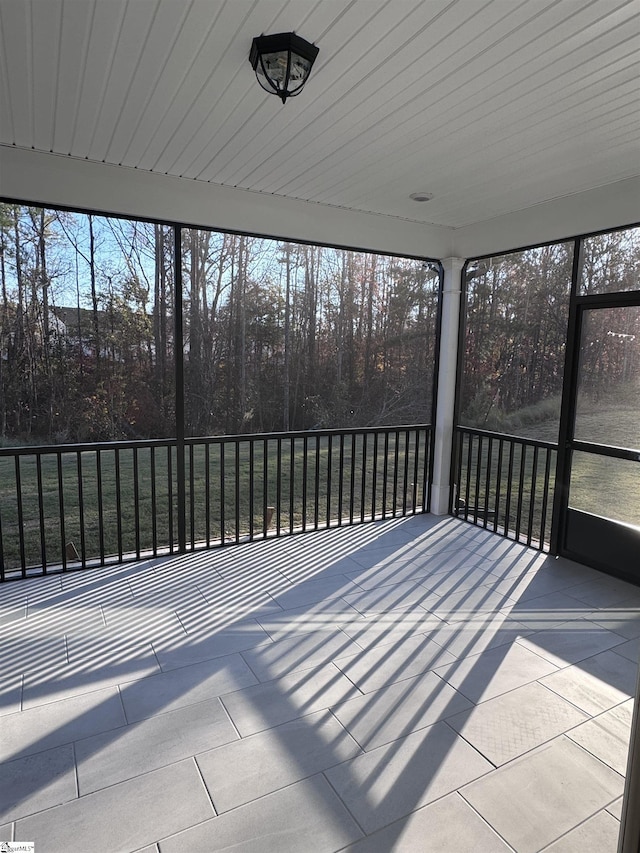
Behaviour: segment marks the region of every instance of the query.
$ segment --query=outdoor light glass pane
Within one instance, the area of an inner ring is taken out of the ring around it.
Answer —
[[[262,65],[258,62],[257,70],[258,74],[264,76],[263,66],[269,79],[281,89],[286,76],[288,52],[275,52],[277,53],[264,54],[262,58]]]
[[[310,70],[310,62],[307,60],[295,54],[292,55],[290,78],[290,83],[297,83],[299,84],[304,82]]]

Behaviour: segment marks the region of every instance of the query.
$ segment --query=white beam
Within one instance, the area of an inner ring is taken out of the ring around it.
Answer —
[[[400,255],[409,255],[437,259],[450,254],[452,229],[393,217],[341,209],[325,205],[144,171],[7,146],[0,146],[0,197],[39,204],[89,210],[144,219],[152,219],[223,230],[238,231],[285,239],[307,241]]]
[[[526,209],[457,229],[453,235],[453,254],[468,258],[498,253],[595,232],[636,224],[640,221],[640,178],[636,177],[561,198],[534,205]]]

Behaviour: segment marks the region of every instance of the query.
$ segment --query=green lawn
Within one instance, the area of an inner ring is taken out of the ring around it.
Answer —
[[[421,431],[416,455],[416,431],[400,432],[397,444],[394,432],[389,435],[385,473],[385,437],[380,433],[374,446],[374,435],[346,437],[341,455],[339,437],[310,436],[306,439],[276,439],[205,444],[197,443],[185,449],[186,491],[185,497],[187,542],[202,543],[265,535],[265,509],[274,508],[269,531],[326,526],[329,520],[383,516],[393,514],[422,504],[425,457],[425,433]],[[0,525],[6,571],[22,566],[18,493],[21,497],[24,558],[26,566],[41,566],[44,546],[47,565],[61,563],[63,550],[70,541],[88,561],[99,557],[102,543],[106,556],[176,548],[178,536],[178,501],[176,448],[158,447],[120,450],[82,451],[80,466],[77,453],[62,454],[59,470],[56,455],[42,455],[39,470],[36,454],[20,456],[18,491],[14,458],[0,457]]]

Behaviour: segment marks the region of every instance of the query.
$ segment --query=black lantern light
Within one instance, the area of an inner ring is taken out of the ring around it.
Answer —
[[[279,97],[284,104],[287,98],[298,95],[305,84],[317,55],[320,49],[292,32],[256,37],[253,40],[249,59],[254,70],[258,81],[264,90]]]

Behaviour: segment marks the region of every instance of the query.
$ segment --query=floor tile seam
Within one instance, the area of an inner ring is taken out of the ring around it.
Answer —
[[[538,853],[544,853],[549,850],[550,847],[566,837],[576,830],[582,827],[596,816],[604,812],[608,813],[614,820],[618,820],[607,811],[608,806],[597,809],[597,810],[583,819],[573,826],[571,828],[554,839],[538,851]]]
[[[603,716],[620,707],[625,704],[634,702],[635,698],[634,696],[627,696],[626,698],[603,710],[599,711],[595,714],[590,716],[592,721],[597,722],[599,718]],[[600,726],[603,728],[605,726]]]
[[[509,694],[521,688],[539,682],[537,681],[541,678],[555,673],[546,673],[546,674],[517,685],[494,695],[492,695],[484,699],[475,700],[465,694],[460,686],[457,687],[446,680],[446,678],[435,670],[433,670],[434,673],[452,688],[462,695],[475,706],[486,704],[488,702]],[[463,662],[462,659],[455,661],[458,662]],[[546,659],[545,663],[549,663]]]
[[[541,658],[547,662],[556,666],[557,671],[564,671],[574,666],[578,666],[605,652],[609,651],[614,652],[617,647],[624,644],[624,641],[613,646],[606,647],[586,656],[574,661],[567,661],[562,658],[560,654],[549,652],[556,660],[551,660],[535,649],[519,641],[522,640],[533,642],[537,633],[543,633],[547,630],[557,630],[557,628],[553,629],[542,629],[538,632],[534,632],[525,636],[517,637],[515,641],[521,647]],[[563,666],[556,662],[560,660],[563,660]],[[618,656],[624,658],[624,654]],[[554,673],[548,673],[549,676]],[[569,620],[572,622],[577,620]]]
[[[542,676],[535,682],[555,696],[582,713],[588,718],[582,722],[586,722],[594,718],[596,714],[592,714],[588,711],[578,705],[572,700],[562,695],[547,684],[542,682],[542,679],[549,676]],[[627,700],[625,699],[610,707],[615,707]],[[571,666],[558,671],[564,672],[572,668]],[[607,708],[602,711],[598,711],[597,714],[598,714],[603,713],[611,708]],[[551,673],[550,675],[555,675],[555,673]],[[576,725],[583,725],[580,723]]]
[[[96,731],[83,737],[75,738],[44,747],[34,752],[28,752],[0,761],[0,767],[11,762],[34,757],[51,750],[67,746],[71,746],[73,750],[74,762],[76,766],[76,782],[77,780],[77,772],[76,745],[80,745],[84,742],[103,735],[121,733],[118,737],[127,729],[134,729],[157,718],[193,707],[210,703],[220,697],[213,697],[184,705],[177,708],[169,708],[153,715],[136,720],[130,721],[125,714],[125,723]],[[191,756],[183,756],[180,760],[184,760]],[[233,725],[234,731],[238,729]]]
[[[581,722],[586,722],[592,717],[587,712],[577,706],[569,700],[542,684],[538,678],[533,680],[516,686],[496,695],[486,699],[482,699],[474,703],[474,707],[480,707],[498,699],[501,699],[515,693],[523,688],[532,686],[534,684],[544,688],[556,699],[580,712],[586,718]],[[458,713],[466,713],[464,710]],[[547,677],[542,675],[540,678]],[[472,709],[468,709],[470,713]],[[576,724],[581,725],[582,723]]]
[[[550,737],[546,737],[543,741],[539,742],[519,753],[510,757],[506,760],[498,763],[480,753],[494,765],[495,770],[501,770],[510,766],[543,748],[548,746],[564,737],[570,737],[570,733],[571,729],[558,732]],[[610,769],[615,770],[604,762],[600,761]],[[570,738],[574,744],[579,745],[577,742]],[[475,747],[476,751],[480,752],[479,748]],[[592,757],[597,758],[597,756]]]
[[[326,770],[317,775],[321,775],[344,809],[361,833],[363,838],[366,838],[368,834],[360,823],[338,791],[331,782],[327,775]]]
[[[565,738],[573,746],[578,748],[587,755],[609,771],[615,773],[621,780],[624,785],[625,775],[621,773],[613,768],[600,758],[592,753],[586,747],[570,738],[565,732],[558,738]],[[607,805],[609,805],[617,800],[622,795],[618,793]]]
[[[484,824],[488,826],[493,833],[507,846],[508,850],[518,853],[517,848],[513,847],[509,842],[474,805],[464,794],[464,790],[467,786],[473,784],[475,780],[472,781],[458,789],[455,792],[474,813],[481,819]]]
[[[586,745],[575,739],[571,736],[571,731],[569,731],[564,733],[564,734],[574,745],[579,747],[590,756],[598,761],[610,770],[618,774],[624,782],[625,777],[623,773],[622,773],[601,757],[597,755]]]
[[[191,762],[195,763],[195,755],[188,755],[188,756],[180,758],[127,777],[94,789],[85,793],[79,793],[74,797],[47,807],[31,812],[25,813],[14,819],[16,821],[21,821],[38,815],[42,815],[55,810],[63,808],[75,803],[81,803],[89,798],[100,795],[104,792],[116,788],[121,785],[129,784],[134,781],[182,763]],[[199,769],[197,767],[197,776],[201,776]],[[79,785],[79,777],[77,779]]]
[[[329,771],[365,754],[363,750],[359,755],[356,755],[338,762],[322,769],[307,773],[257,796],[250,800],[244,801],[223,810],[219,810],[215,805],[213,795],[209,795],[216,812],[216,817],[221,817],[232,813],[244,807],[247,807],[268,797],[291,788],[299,783],[322,777],[324,778],[351,816],[350,811],[325,774]],[[198,756],[195,756],[196,762]]]
[[[346,678],[340,669],[334,664],[332,660],[319,664],[312,664],[308,667],[304,668],[296,669],[277,675],[265,681],[261,681],[255,674],[249,665],[242,656],[241,652],[232,654],[238,654],[246,664],[252,675],[257,679],[256,683],[237,688],[218,695],[220,699],[231,694],[240,693],[244,691],[271,684],[296,675],[301,675],[310,671],[324,669],[330,667],[336,670],[336,674]],[[355,688],[363,695],[365,694],[359,688]]]
[[[441,721],[452,731],[455,736],[463,741],[486,761],[492,766],[478,779],[490,774],[500,766],[493,761],[489,756],[485,755],[481,748],[470,741],[463,733],[452,726],[449,721],[450,718],[443,718]]]
[[[219,812],[215,805],[211,791],[210,791],[197,760],[197,756],[193,755],[191,759],[195,768],[197,775],[212,809],[214,817],[218,816]]]
[[[74,777],[75,798],[79,800],[80,794],[79,775],[78,768],[78,763],[76,751],[75,742],[71,742]]]

